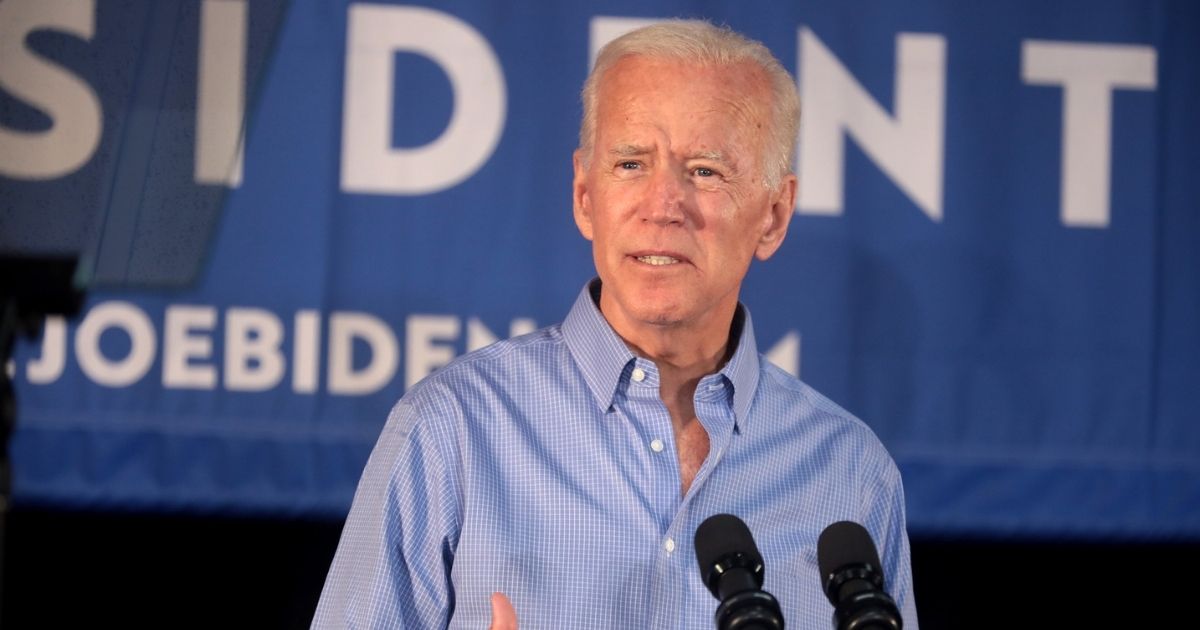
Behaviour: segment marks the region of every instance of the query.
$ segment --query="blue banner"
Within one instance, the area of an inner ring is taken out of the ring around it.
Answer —
[[[752,267],[742,293],[768,356],[872,425],[904,474],[912,532],[1151,537],[1200,536],[1200,135],[1200,5],[1182,0],[768,3],[675,1],[586,3],[486,2],[4,0],[0,10],[0,245],[69,248],[108,228],[116,211],[146,246],[96,263],[142,288],[98,288],[77,321],[49,320],[43,338],[20,346],[11,367],[19,396],[19,426],[11,447],[16,501],[109,507],[342,516],[388,410],[410,385],[466,351],[559,321],[593,271],[589,247],[571,217],[571,154],[577,143],[580,89],[595,51],[614,36],[659,18],[706,17],[762,40],[796,76],[804,105],[796,165],[801,190],[788,239],[773,260]],[[194,271],[199,277],[187,288],[158,288]]]

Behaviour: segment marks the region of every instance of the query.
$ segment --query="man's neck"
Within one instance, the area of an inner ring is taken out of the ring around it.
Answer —
[[[703,334],[662,326],[648,326],[649,330],[617,331],[634,353],[655,362],[664,378],[669,374],[674,378],[697,381],[704,376],[717,372],[726,362],[729,345],[727,325],[721,335]]]
[[[617,334],[636,355],[653,361],[658,368],[663,399],[669,403],[685,394],[689,405],[696,386],[702,377],[717,372],[728,360],[737,341],[731,338],[731,330],[736,310],[736,302],[727,308],[717,309],[707,315],[703,321],[661,324],[632,321],[626,318],[615,308],[605,309],[602,292],[599,300],[602,313]]]

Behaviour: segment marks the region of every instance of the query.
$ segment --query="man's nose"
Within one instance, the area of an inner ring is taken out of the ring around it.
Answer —
[[[682,173],[672,168],[664,168],[656,171],[653,177],[651,191],[643,205],[642,212],[644,220],[664,225],[675,223],[683,223],[686,217],[687,189],[687,182]]]

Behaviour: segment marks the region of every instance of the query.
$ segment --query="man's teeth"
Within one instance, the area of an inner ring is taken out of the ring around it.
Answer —
[[[652,265],[666,265],[676,263],[680,261],[669,256],[651,255],[639,256],[637,260]]]

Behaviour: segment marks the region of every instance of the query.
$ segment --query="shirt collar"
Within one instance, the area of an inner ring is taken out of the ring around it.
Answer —
[[[590,390],[601,408],[607,410],[612,406],[623,373],[630,362],[637,358],[607,322],[596,304],[600,288],[600,279],[593,279],[580,292],[562,327],[564,340],[575,362],[579,367]],[[739,430],[744,431],[748,415],[759,379],[759,358],[749,311],[739,303],[733,322],[734,334],[738,335],[737,347],[733,355],[718,373],[726,378],[733,388],[733,408],[735,420]]]
[[[733,386],[733,408],[736,425],[739,431],[745,431],[749,413],[760,376],[760,362],[749,309],[739,302],[733,324],[735,333],[738,337],[737,346],[733,355],[719,373],[725,376]],[[736,330],[740,324],[740,333]]]
[[[565,342],[575,362],[582,371],[584,378],[601,408],[607,410],[612,406],[621,375],[627,365],[635,359],[635,355],[613,330],[604,318],[592,296],[594,290],[598,296],[600,280],[595,278],[581,290],[571,310],[563,323],[562,329]]]

